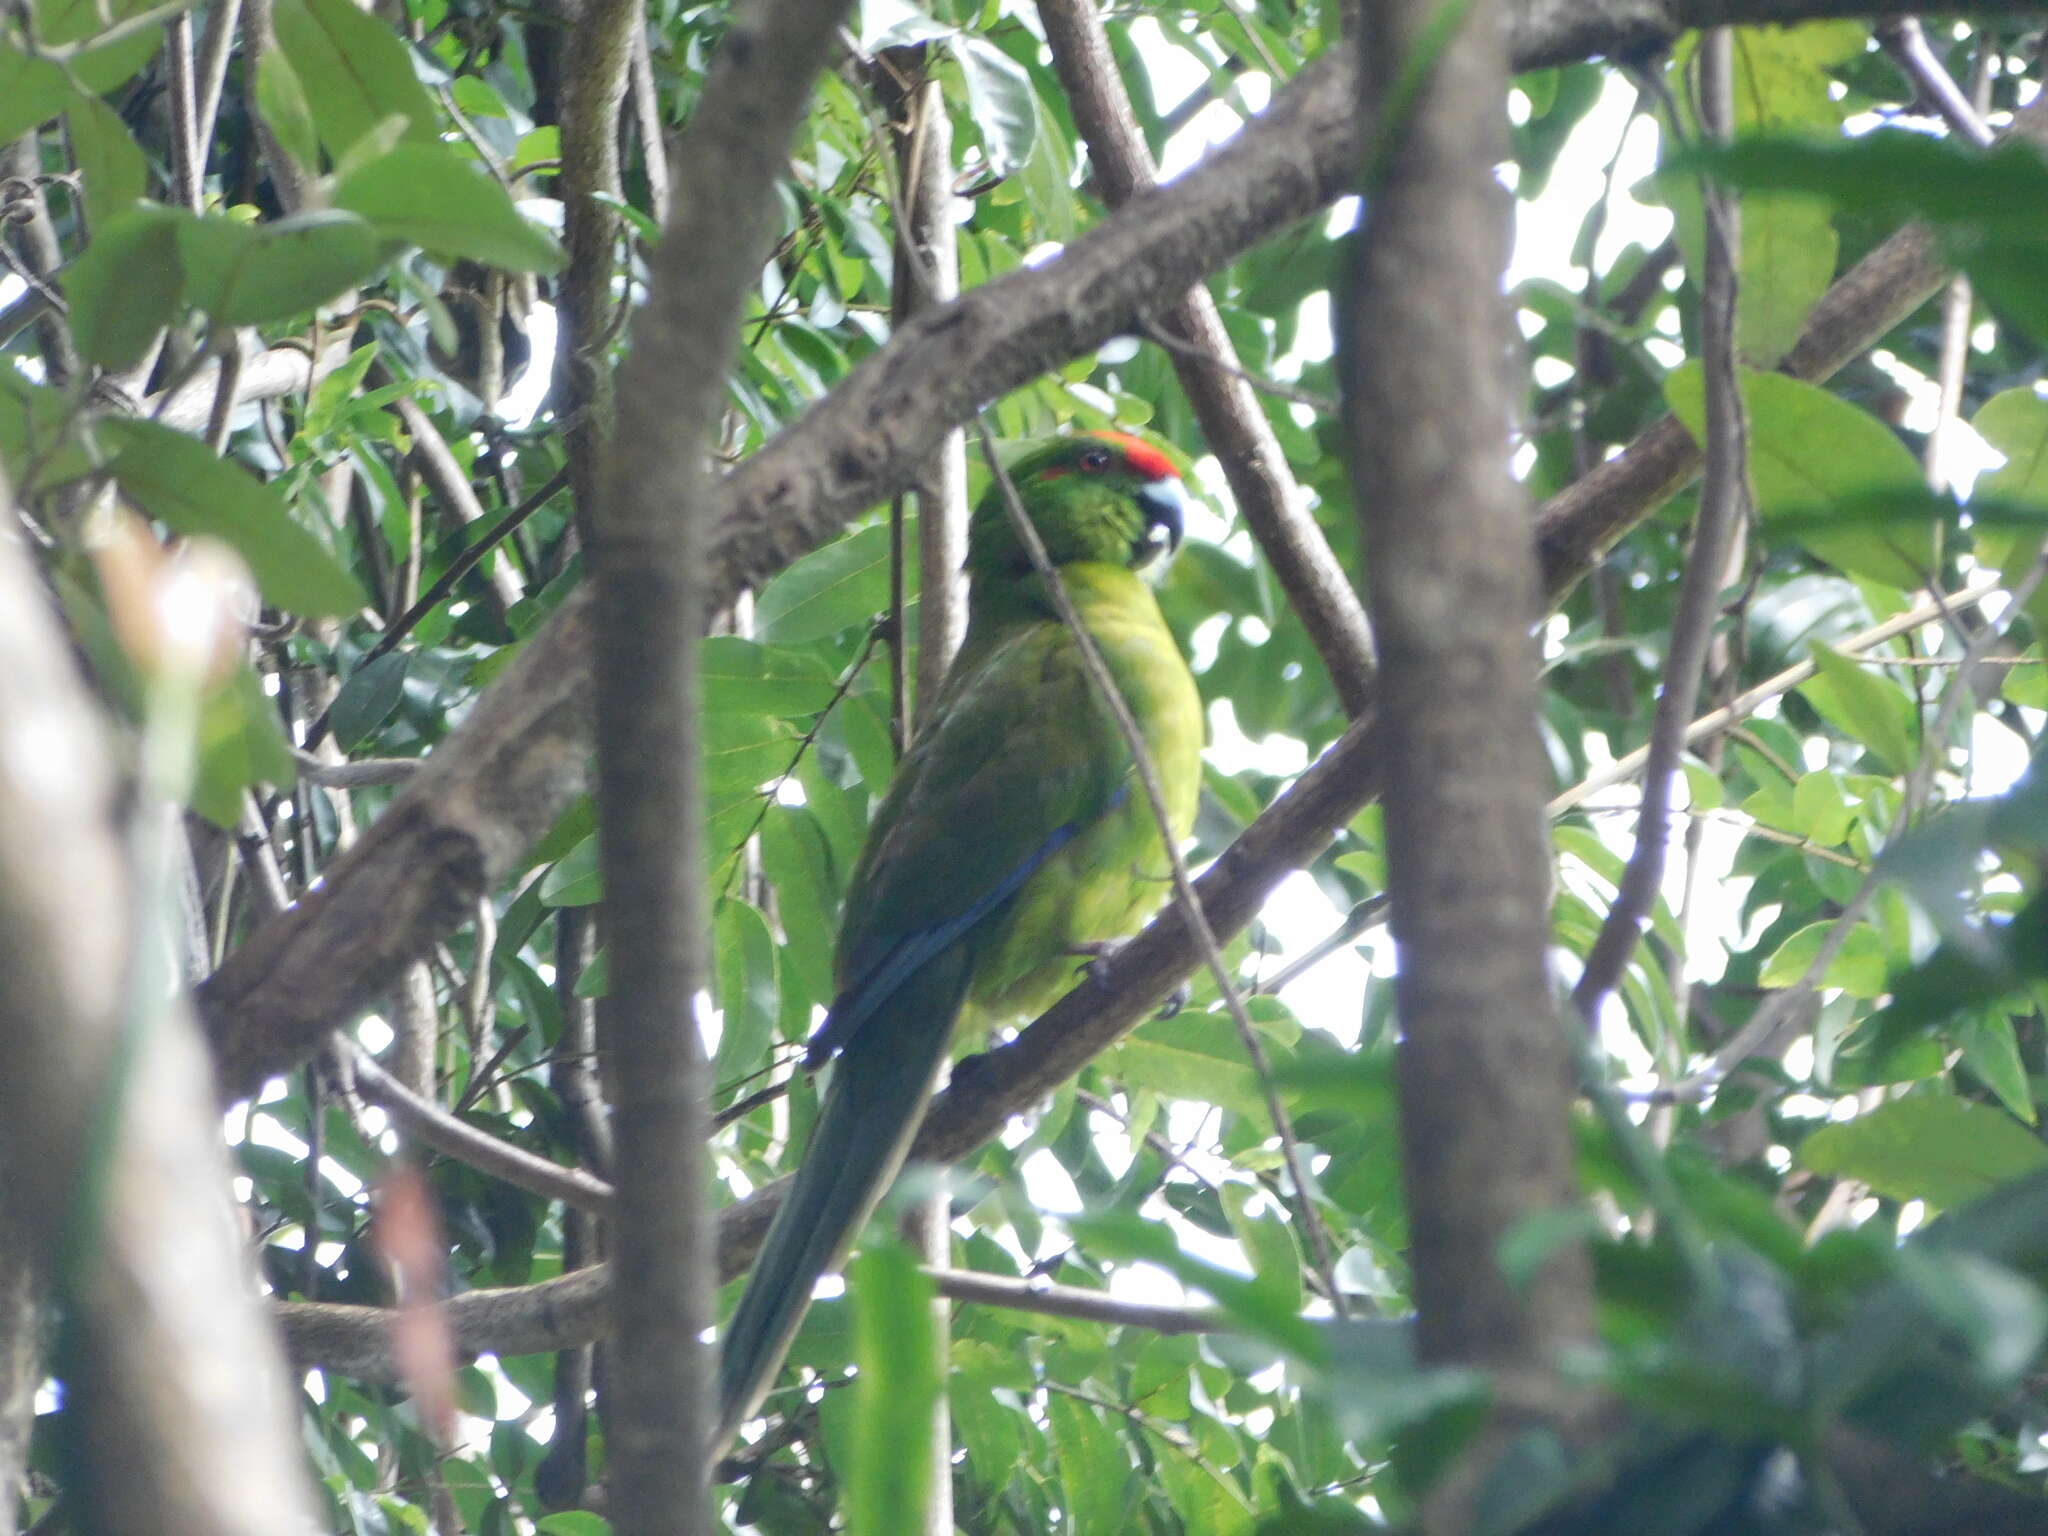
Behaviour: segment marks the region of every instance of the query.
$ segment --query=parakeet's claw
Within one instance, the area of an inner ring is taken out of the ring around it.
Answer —
[[[1155,1019],[1163,1020],[1175,1017],[1192,1001],[1192,984],[1184,980],[1163,1000],[1154,1015]]]
[[[1070,946],[1066,952],[1073,955],[1086,957],[1080,971],[1089,981],[1099,985],[1107,985],[1104,976],[1104,968],[1130,941],[1126,939],[1085,942]]]

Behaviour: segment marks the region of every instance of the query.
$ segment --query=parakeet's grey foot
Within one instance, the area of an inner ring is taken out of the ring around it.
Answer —
[[[1091,982],[1105,985],[1102,968],[1127,946],[1131,939],[1088,942],[1071,946],[1067,953],[1088,957],[1081,970]],[[1153,1017],[1163,1019],[1172,1018],[1186,1007],[1192,996],[1191,983],[1183,982],[1162,1003]]]
[[[1131,941],[1126,939],[1084,942],[1070,946],[1065,953],[1086,957],[1081,972],[1092,982],[1103,984],[1103,967]]]

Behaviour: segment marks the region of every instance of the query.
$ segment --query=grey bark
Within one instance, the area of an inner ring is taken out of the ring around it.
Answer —
[[[1432,1536],[1475,1528],[1492,1466],[1509,1440],[1531,1429],[1569,1429],[1579,1407],[1559,1368],[1564,1352],[1593,1338],[1590,1268],[1581,1245],[1561,1243],[1535,1274],[1517,1283],[1503,1268],[1502,1245],[1525,1221],[1568,1211],[1578,1200],[1570,1122],[1576,1091],[1568,1039],[1555,1008],[1547,962],[1550,862],[1544,810],[1547,776],[1538,727],[1538,569],[1526,503],[1507,466],[1507,427],[1513,411],[1510,319],[1500,291],[1509,245],[1510,197],[1492,171],[1508,155],[1505,114],[1477,107],[1504,100],[1508,65],[1499,6],[1476,0],[1449,36],[1438,35],[1438,0],[1385,0],[1364,10],[1359,35],[1369,99],[1382,105],[1364,167],[1365,218],[1354,246],[1337,333],[1345,419],[1380,669],[1385,821],[1401,1038],[1396,1063],[1418,1352],[1424,1363],[1485,1368],[1495,1380],[1490,1422],[1463,1463],[1424,1501],[1423,1526]]]

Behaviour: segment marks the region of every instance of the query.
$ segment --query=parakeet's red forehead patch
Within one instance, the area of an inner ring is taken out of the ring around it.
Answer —
[[[1118,448],[1135,471],[1149,479],[1178,479],[1178,472],[1171,460],[1156,447],[1133,435],[1118,431],[1099,431],[1087,435]]]

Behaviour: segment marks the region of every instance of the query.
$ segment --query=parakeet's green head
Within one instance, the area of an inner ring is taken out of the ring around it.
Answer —
[[[1176,549],[1182,537],[1184,497],[1176,470],[1160,450],[1127,433],[1105,431],[1052,439],[1025,452],[1008,470],[1024,507],[1055,565],[1095,560],[1138,570]],[[971,577],[1020,575],[1032,569],[1029,556],[1019,539],[1000,483],[985,492],[971,520],[967,569]]]

